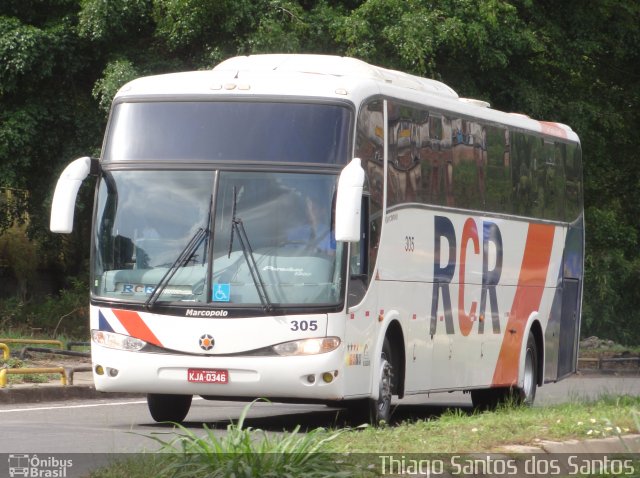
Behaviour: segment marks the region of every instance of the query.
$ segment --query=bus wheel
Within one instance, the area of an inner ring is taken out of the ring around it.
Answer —
[[[191,405],[192,399],[192,395],[147,394],[147,400],[148,408],[153,419],[157,422],[182,422],[187,415]]]
[[[523,404],[527,406],[532,406],[535,398],[537,387],[537,367],[538,363],[537,358],[537,350],[535,338],[530,332],[529,334],[525,354],[525,358],[523,382],[523,387],[518,390],[518,400]]]
[[[394,389],[394,372],[391,346],[387,338],[384,339],[381,356],[380,367],[376,376],[378,389],[378,399],[373,399],[369,398],[365,399],[349,400],[340,403],[340,406],[345,407],[347,410],[350,422],[354,427],[365,423],[377,425],[384,421],[388,424],[391,414],[391,401]]]
[[[369,399],[369,409],[370,421],[373,425],[377,425],[384,421],[388,424],[391,414],[391,403],[394,387],[393,379],[394,375],[393,356],[391,346],[389,340],[385,337],[381,354],[380,367],[377,374],[378,390],[378,399]]]
[[[535,398],[537,387],[537,349],[534,336],[530,333],[528,337],[525,353],[525,359],[523,380],[523,384],[522,388],[496,388],[472,390],[471,395],[473,406],[480,410],[493,410],[499,405],[505,403],[513,403],[519,405],[532,406]]]

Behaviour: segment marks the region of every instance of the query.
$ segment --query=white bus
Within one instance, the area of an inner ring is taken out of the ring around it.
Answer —
[[[269,399],[339,405],[372,422],[390,419],[392,397],[453,390],[470,392],[474,406],[491,407],[510,396],[531,404],[537,387],[575,372],[580,323],[584,246],[581,156],[578,136],[567,126],[491,109],[485,102],[460,98],[452,89],[439,82],[373,66],[352,58],[308,55],[261,55],[228,59],[212,70],[140,78],[124,86],[115,97],[100,159],[80,158],[69,165],[59,180],[52,207],[51,231],[71,232],[77,188],[89,174],[97,175],[92,243],[91,316],[92,359],[96,388],[105,392],[146,392],[151,416],[157,421],[183,421],[194,395],[210,399]]]

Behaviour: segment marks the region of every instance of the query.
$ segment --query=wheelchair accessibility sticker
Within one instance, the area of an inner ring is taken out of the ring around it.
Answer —
[[[230,302],[230,284],[226,283],[220,284],[213,284],[213,302]]]

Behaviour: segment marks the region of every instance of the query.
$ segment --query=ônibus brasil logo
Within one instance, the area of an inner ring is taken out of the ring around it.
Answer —
[[[69,459],[62,459],[51,456],[44,457],[38,457],[38,455],[22,454],[9,454],[8,459],[9,475],[11,478],[19,476],[28,477],[34,477],[63,478],[67,477],[67,468],[73,467],[73,460]]]

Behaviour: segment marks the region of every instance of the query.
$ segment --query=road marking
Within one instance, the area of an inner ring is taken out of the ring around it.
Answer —
[[[61,409],[66,409],[87,408],[105,406],[119,406],[135,404],[147,404],[146,399],[141,401],[118,402],[106,403],[93,404],[73,405],[65,405],[45,407],[21,408],[4,410],[0,410],[0,413],[20,412],[29,411],[41,411]]]
[[[17,408],[4,410],[0,409],[0,413],[22,412],[31,411],[44,411],[60,409],[73,409],[88,408],[106,406],[122,406],[136,404],[147,404],[147,400],[137,400],[135,401],[119,402],[99,403],[76,405],[64,405],[45,407]],[[204,400],[200,397],[193,397],[193,401],[200,400]]]

